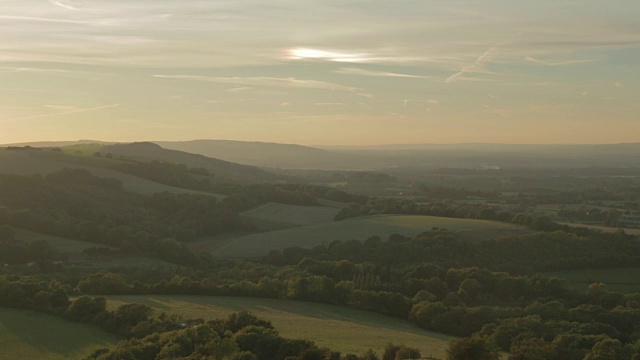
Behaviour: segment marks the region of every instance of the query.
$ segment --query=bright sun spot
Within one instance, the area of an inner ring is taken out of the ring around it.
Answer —
[[[296,48],[288,50],[288,54],[289,54],[287,58],[292,59],[319,59],[331,61],[342,62],[358,62],[366,60],[359,54],[348,54],[330,51],[308,48]]]

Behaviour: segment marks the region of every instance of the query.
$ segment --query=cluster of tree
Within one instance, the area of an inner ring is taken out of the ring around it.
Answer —
[[[250,360],[266,359],[281,360],[380,360],[376,354],[370,349],[360,356],[352,354],[345,354],[325,348],[318,348],[312,340],[292,340],[281,337],[270,322],[260,319],[247,312],[232,313],[225,319],[219,319],[206,322],[199,320],[193,321],[179,329],[152,332],[145,336],[136,336],[118,343],[114,349],[99,349],[83,360],[131,360],[192,359],[196,360],[215,359]],[[390,360],[420,359],[420,350],[405,346],[388,343],[381,359]],[[135,327],[146,327],[147,321],[143,321]]]
[[[0,225],[0,265],[5,264],[11,265],[28,263],[32,262],[42,264],[51,262],[56,256],[54,249],[48,241],[44,240],[38,240],[27,243],[16,239],[15,235],[15,231],[11,226],[5,225]]]
[[[292,248],[281,251],[272,251],[264,261],[275,265],[296,264],[306,257],[332,261],[346,260],[356,263],[371,262],[388,266],[426,262],[444,267],[480,267],[498,271],[506,271],[516,274],[531,274],[535,272],[588,268],[602,268],[622,266],[635,266],[640,263],[640,244],[634,236],[621,233],[604,233],[586,229],[569,229],[573,232],[558,231],[550,232],[540,232],[514,237],[498,239],[484,239],[472,242],[459,239],[458,235],[444,229],[435,228],[410,238],[394,233],[386,242],[375,235],[363,242],[355,240],[336,241],[310,249]]]
[[[464,200],[470,197],[479,197],[493,199],[498,198],[499,194],[495,191],[487,191],[471,190],[460,187],[453,187],[437,185],[428,185],[420,182],[412,184],[412,194],[419,197],[425,197],[432,200]]]
[[[411,199],[383,198],[371,198],[365,203],[350,203],[348,207],[343,208],[335,217],[336,221],[354,217],[383,214],[421,215],[460,218],[493,220],[514,223],[522,225],[531,225],[536,218],[526,214],[503,210],[494,205],[461,203],[449,201],[438,201],[418,202]]]
[[[621,218],[624,213],[616,209],[610,209],[602,210],[596,207],[588,207],[584,205],[578,208],[561,207],[558,212],[558,216],[571,221],[599,222],[607,226],[618,226],[625,225]]]

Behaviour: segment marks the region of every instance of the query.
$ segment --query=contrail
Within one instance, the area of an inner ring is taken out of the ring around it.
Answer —
[[[49,0],[50,3],[56,6],[58,6],[69,10],[78,11],[78,9],[74,7],[63,3],[55,0]]]
[[[459,77],[466,73],[475,72],[476,69],[482,66],[482,64],[488,55],[496,48],[492,47],[486,51],[480,56],[476,60],[473,64],[463,67],[463,69],[457,73],[454,74],[447,78],[445,82],[450,83],[454,81]]]

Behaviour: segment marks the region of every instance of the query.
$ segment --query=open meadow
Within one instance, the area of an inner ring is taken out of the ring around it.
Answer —
[[[421,329],[406,321],[365,311],[330,305],[287,300],[237,297],[176,296],[107,296],[107,308],[112,310],[125,303],[139,303],[147,305],[155,309],[157,315],[162,312],[178,315],[185,319],[201,319],[208,320],[225,317],[232,313],[247,310],[259,317],[271,321],[279,333],[285,338],[313,340],[317,345],[345,353],[361,354],[370,348],[381,355],[384,347],[388,342],[419,348],[424,356],[432,355],[437,358],[444,358],[450,337]]]
[[[0,360],[46,360],[79,359],[90,354],[93,350],[112,346],[117,342],[117,338],[113,335],[100,330],[95,326],[71,322],[52,316],[27,311],[4,308],[0,307]]]
[[[434,227],[444,228],[457,233],[463,240],[472,241],[490,238],[498,238],[521,235],[528,233],[527,229],[515,225],[491,221],[412,215],[380,215],[350,219],[317,225],[306,226],[248,235],[227,239],[224,245],[216,244],[217,248],[212,252],[214,256],[244,257],[261,256],[267,255],[272,249],[281,250],[291,247],[311,248],[319,245],[328,244],[335,240],[344,241],[354,239],[363,241],[372,236],[376,235],[385,238],[394,233],[410,236],[429,230]]]

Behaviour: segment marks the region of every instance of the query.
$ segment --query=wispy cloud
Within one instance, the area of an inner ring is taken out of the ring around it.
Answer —
[[[49,109],[58,111],[53,113],[40,114],[18,117],[0,120],[0,122],[10,122],[23,120],[27,120],[39,118],[53,117],[57,116],[81,113],[91,112],[101,110],[118,107],[124,104],[113,104],[109,105],[106,105],[87,108],[79,108],[74,106],[64,105],[43,105],[43,107]]]
[[[255,86],[277,87],[286,88],[320,89],[324,90],[345,91],[356,93],[360,89],[330,82],[315,80],[299,79],[292,77],[283,78],[279,77],[214,77],[190,75],[167,75],[157,74],[151,76],[158,78],[166,79],[183,80],[206,82],[221,83]]]
[[[375,77],[386,77],[409,78],[417,78],[426,79],[431,77],[427,76],[415,75],[400,73],[393,72],[377,71],[358,68],[341,68],[334,71],[336,73],[350,75],[366,76]]]
[[[575,60],[559,61],[554,62],[552,61],[547,61],[541,60],[528,56],[524,59],[532,63],[548,66],[562,66],[593,62],[598,60],[592,59]]]
[[[620,82],[621,81],[617,81],[613,83],[613,86],[617,88],[619,88],[624,87],[624,83]]]

